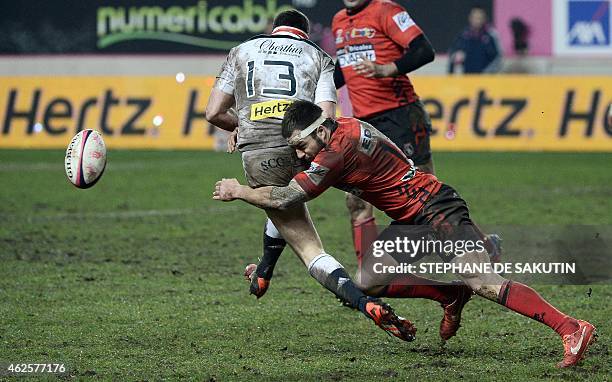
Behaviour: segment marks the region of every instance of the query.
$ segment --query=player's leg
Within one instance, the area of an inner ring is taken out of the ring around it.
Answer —
[[[373,206],[369,203],[350,193],[346,193],[346,204],[350,217],[353,241],[358,263],[360,265],[364,254],[368,249],[376,238],[378,234],[374,214]]]
[[[267,219],[264,227],[263,236],[263,255],[258,264],[250,264],[246,267],[244,275],[250,283],[250,293],[254,295],[258,298],[262,297],[266,292],[270,284],[276,264],[286,245],[286,242],[281,235],[270,219]]]
[[[396,267],[400,262],[405,262],[405,254],[398,257],[393,254],[386,253],[379,257],[375,257],[371,248],[365,253],[363,261],[355,276],[358,285],[368,296],[399,298],[420,298],[432,300],[439,302],[444,311],[443,317],[441,321],[439,335],[445,341],[455,335],[460,326],[461,312],[464,306],[470,299],[473,293],[471,289],[460,281],[449,283],[429,279],[414,274],[406,273],[395,274],[391,273],[377,273],[376,269],[380,270],[382,266]],[[392,242],[399,236],[398,225],[392,224],[379,235],[376,240]],[[418,237],[422,237],[423,231],[412,233]],[[404,234],[409,232],[403,230]]]
[[[405,340],[413,340],[415,330],[410,322],[395,315],[389,306],[379,301],[369,298],[355,286],[343,267],[331,256],[324,252],[320,239],[313,225],[305,205],[300,205],[284,211],[276,210],[265,211],[280,235],[273,234],[286,240],[307,267],[314,278],[350,306],[358,309],[368,317],[374,320],[379,327]],[[302,166],[296,162],[295,151],[287,146],[276,148],[242,152],[242,158],[246,177],[250,186],[255,187],[267,185],[285,186]],[[252,266],[247,267],[251,281],[251,290],[256,289],[261,297],[270,282],[257,275],[261,266],[262,272],[271,275],[280,253],[272,254],[264,249],[264,258],[254,271]],[[272,234],[273,229],[266,229],[266,235]]]
[[[563,341],[565,350],[564,358],[557,366],[562,367],[574,366],[584,355],[587,349],[596,339],[595,327],[586,321],[578,320],[562,312],[557,309],[533,289],[524,284],[506,279],[495,273],[464,273],[460,275],[466,283],[479,295],[504,306],[514,311],[548,326],[560,335]],[[488,254],[484,252],[472,252],[454,261],[470,264],[491,262]]]
[[[407,341],[413,341],[416,330],[409,321],[395,315],[391,307],[378,300],[367,297],[355,284],[342,265],[332,256],[325,252],[318,234],[315,229],[305,203],[286,210],[266,210],[267,214],[279,231],[308,269],[311,276],[327,289],[333,293],[347,305],[360,311],[369,318],[373,319],[377,325],[389,333]]]
[[[473,294],[472,289],[463,282],[446,283],[432,280],[411,274],[405,274],[396,276],[385,285],[369,286],[361,286],[366,294],[377,297],[402,298],[418,298],[427,299],[439,302],[444,311],[442,319],[440,323],[439,332],[441,339],[445,341],[456,335],[460,326],[461,314],[463,308],[471,298]]]
[[[295,152],[288,147],[279,147],[277,148],[269,148],[246,151],[242,153],[242,160],[246,178],[250,187],[258,187],[270,185],[281,186],[286,186],[293,176],[293,171]],[[284,239],[269,218],[265,224],[262,240],[263,246],[262,257],[258,264],[249,264],[245,270],[245,276],[250,282],[250,293],[259,298],[265,294],[269,286],[275,266],[286,244]]]
[[[562,337],[565,348],[564,360],[558,365],[561,367],[572,366],[580,360],[587,348],[595,339],[595,327],[586,321],[578,320],[559,311],[534,290],[528,286],[518,282],[511,281],[493,272],[482,273],[468,271],[480,268],[476,265],[490,263],[490,258],[486,250],[480,252],[476,251],[468,253],[460,257],[456,257],[451,261],[464,265],[468,264],[472,267],[463,267],[466,271],[460,274],[465,283],[477,294],[485,298],[498,303],[516,312],[549,326]],[[440,232],[444,231],[440,227],[454,227],[453,235],[459,234],[461,238],[476,241],[482,238],[476,231],[469,216],[467,205],[452,188],[444,185],[436,195],[428,201],[420,215],[416,220],[430,224]],[[448,235],[447,231],[441,234],[443,238]]]

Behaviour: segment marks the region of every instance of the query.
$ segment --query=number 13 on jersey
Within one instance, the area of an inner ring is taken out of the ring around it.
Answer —
[[[256,95],[255,82],[255,76],[259,79],[259,83],[261,87],[260,94],[264,96],[276,96],[281,95],[291,97],[297,93],[297,81],[294,72],[294,64],[288,61],[268,60],[264,60],[261,67],[256,66],[256,61],[248,61],[247,65],[248,71],[247,75],[246,88],[247,97],[252,97]]]

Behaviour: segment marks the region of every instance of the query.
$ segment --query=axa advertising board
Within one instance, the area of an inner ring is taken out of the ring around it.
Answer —
[[[554,0],[553,5],[554,51],[558,55],[601,55],[612,56],[612,0]]]

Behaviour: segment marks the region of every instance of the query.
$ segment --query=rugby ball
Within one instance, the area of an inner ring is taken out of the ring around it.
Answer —
[[[101,135],[96,131],[90,129],[81,131],[74,136],[67,148],[65,159],[65,171],[68,178],[71,183],[78,188],[85,189],[91,187],[99,180],[103,173],[106,165],[106,147]]]

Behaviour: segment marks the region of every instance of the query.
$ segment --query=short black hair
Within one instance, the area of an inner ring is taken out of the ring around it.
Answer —
[[[295,130],[302,131],[320,117],[323,111],[319,106],[311,102],[302,100],[294,101],[285,112],[282,122],[282,136],[287,139],[292,135]]]
[[[308,34],[309,32],[310,24],[309,20],[305,14],[297,10],[294,9],[281,12],[276,16],[273,22],[273,28],[281,26],[286,26],[293,27],[299,29]]]

